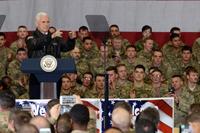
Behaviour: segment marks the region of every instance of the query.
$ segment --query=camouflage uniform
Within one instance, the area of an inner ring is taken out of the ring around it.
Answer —
[[[67,58],[70,57],[70,51],[66,51],[68,52],[61,52],[61,59]]]
[[[147,62],[151,62],[152,56],[153,53],[151,52],[146,52],[143,50],[141,50],[141,51],[137,53],[137,57],[139,58],[144,57],[145,58]]]
[[[176,49],[171,45],[168,45],[163,48],[162,49],[164,57],[164,60],[169,63],[172,69],[172,73],[174,74],[178,74],[176,72],[176,68],[178,68],[177,60],[182,58],[182,47],[184,46],[180,46],[180,47]]]
[[[151,86],[145,83],[144,82],[143,86],[139,87],[136,87],[135,83],[133,88],[135,92],[136,98],[148,98],[153,97],[153,90]]]
[[[200,38],[197,38],[192,46],[192,51],[194,56],[197,60],[197,61],[200,66],[200,51],[199,53],[200,49]]]
[[[17,80],[19,77],[18,78],[19,74],[22,74],[21,67],[21,62],[18,60],[16,59],[14,60],[13,61],[9,63],[7,71],[8,76],[10,76],[13,80]]]
[[[132,82],[131,82],[127,80],[125,80],[121,82],[118,80],[116,83],[116,93],[118,98],[130,98],[130,90],[134,89],[133,88],[133,86]]]
[[[153,87],[152,85],[153,93],[153,97],[167,97],[169,92],[168,91],[168,85],[166,84],[161,84],[161,85],[158,89],[154,88]]]
[[[99,57],[99,51],[93,51],[92,49],[89,51],[87,51],[83,49],[81,51],[81,58],[87,61],[88,64],[91,60]]]
[[[137,58],[136,57],[134,62],[129,62],[127,58],[121,61],[122,64],[125,64],[128,75],[130,75],[132,73],[134,69],[137,64],[136,65],[137,60],[136,62]]]
[[[104,60],[100,58],[99,59],[98,57],[90,61],[90,66],[91,70],[94,75],[99,74],[103,74],[104,72],[104,64],[106,69],[108,67],[111,66],[115,66],[115,62],[111,59],[110,58],[105,61],[107,63],[104,63]]]
[[[14,83],[16,84],[11,85],[10,89],[13,94],[14,94],[16,99],[20,99],[18,98],[23,99],[25,98],[25,93],[29,94],[28,93],[28,89],[25,87],[20,85],[19,83]],[[23,97],[21,96],[24,95]]]
[[[19,43],[17,39],[16,41],[12,42],[10,46],[10,49],[12,49],[14,53],[17,53],[17,51],[19,47],[18,48]],[[24,44],[25,46],[27,45],[25,44]],[[24,48],[24,47],[23,46],[23,48]],[[26,50],[26,47],[25,48]]]
[[[8,122],[10,111],[1,111],[0,114],[0,129],[4,132],[2,133],[6,133],[9,132],[8,127]]]
[[[134,45],[135,45],[136,49],[137,53],[138,52],[144,49],[144,41],[145,40],[141,39],[137,41],[136,41]],[[153,49],[157,49],[158,48],[158,44],[154,41],[153,42]]]
[[[4,65],[0,62],[0,80],[4,75],[5,77],[5,69]]]
[[[95,87],[94,85],[91,90],[86,90],[84,98],[103,98],[104,96],[104,90],[100,90],[96,88]]]
[[[80,60],[75,60],[76,67],[78,75],[79,78],[82,79],[83,75],[85,72],[89,72],[91,68],[90,67],[88,63],[85,59],[78,59]]]
[[[0,47],[0,60],[2,64],[3,64],[6,68],[7,66],[10,61],[8,59],[8,55],[10,54],[13,56],[11,57],[12,59],[14,54],[12,50],[6,47],[2,47],[1,49]]]
[[[196,87],[194,90],[195,91],[191,91],[186,84],[182,91],[179,98],[179,104],[177,110],[177,112],[180,114],[178,115],[183,117],[182,118],[187,116],[189,109],[190,105],[194,103],[200,103],[200,87],[198,84]]]
[[[177,61],[177,67],[178,65],[177,69],[177,73],[179,74],[183,74],[185,70],[188,66],[191,66],[195,68],[198,72],[199,74],[200,70],[200,64],[196,63],[198,62],[192,59],[186,64],[185,65],[181,59],[180,59],[178,60]]]
[[[117,51],[112,47],[114,46],[108,46],[108,53],[109,57],[120,56],[118,57],[124,58],[125,54],[125,47],[121,46],[123,47],[119,50],[121,51]]]
[[[125,49],[128,45],[131,45],[131,43],[126,39],[122,39],[122,45]],[[111,39],[113,38],[108,38],[106,42],[106,46],[107,44],[110,48],[110,45],[112,47]]]
[[[76,48],[77,46],[81,51],[85,48],[83,48],[83,42],[79,39],[81,38],[77,38],[75,44]],[[92,47],[93,45],[92,50],[93,51],[98,52],[99,50],[95,41],[92,41]]]
[[[148,69],[150,69],[152,67],[156,67],[160,70],[161,70],[165,78],[165,79],[169,80],[171,77],[172,75],[173,77],[173,72],[170,64],[166,62],[163,61],[160,65],[161,66],[155,66],[151,63],[152,64],[148,65]]]

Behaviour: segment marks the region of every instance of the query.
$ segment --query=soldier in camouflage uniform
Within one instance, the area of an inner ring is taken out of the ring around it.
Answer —
[[[17,31],[17,35],[18,39],[12,43],[11,43],[10,47],[16,54],[17,50],[17,49],[22,48],[27,49],[27,48],[26,44],[25,39],[28,35],[28,30],[26,26],[22,25],[18,27]]]
[[[151,63],[147,66],[149,66],[148,70],[149,69],[152,67],[155,67],[162,71],[163,73],[164,78],[167,80],[171,78],[172,74],[172,69],[170,65],[169,63],[168,65],[168,63],[164,61],[163,54],[161,50],[154,50],[153,52],[152,59]]]
[[[149,38],[147,38],[144,40],[144,44],[142,45],[144,45],[144,49],[137,53],[137,57],[140,58],[142,57],[145,58],[146,62],[150,62],[151,60],[152,55],[153,51],[152,52],[153,44],[153,40]]]
[[[155,69],[150,73],[151,81],[152,81],[151,84],[153,91],[153,97],[164,97],[168,96],[168,85],[164,83],[162,83],[163,79],[163,75],[161,70],[157,69]]]
[[[186,73],[186,77],[187,81],[186,81],[183,89],[180,95],[178,107],[178,109],[181,113],[182,111],[182,115],[184,118],[187,114],[187,113],[189,110],[190,105],[194,103],[200,103],[200,86],[196,83],[198,83],[198,77],[199,75],[196,69],[192,67],[188,68],[190,69],[187,69]]]
[[[60,94],[61,96],[64,95],[72,95],[77,94],[75,95],[80,95],[80,91],[75,89],[76,88],[72,88],[72,84],[71,80],[67,75],[63,75],[61,79],[61,83],[62,81],[61,86],[61,90]]]
[[[29,98],[28,91],[29,91],[28,80],[27,75],[22,73],[18,73],[17,76],[19,77],[15,80],[16,81],[12,83],[10,87],[11,92],[14,94],[16,99],[27,99]]]
[[[83,40],[83,42],[82,47],[84,48],[80,49],[81,53],[81,58],[85,59],[88,63],[89,62],[93,59],[98,57],[99,55],[99,50],[97,51],[95,51],[92,49],[93,45],[92,41],[93,41],[91,37],[85,37]]]
[[[90,71],[90,67],[88,63],[85,59],[81,58],[81,56],[80,49],[77,47],[74,48],[74,49],[70,51],[70,56],[75,60],[76,68],[78,75],[78,79],[82,79],[84,73]]]
[[[181,38],[181,29],[178,27],[172,27],[170,30],[170,36],[173,34],[178,34]],[[163,49],[165,49],[168,45],[172,45],[172,42],[170,40],[168,41],[165,43],[164,42]],[[181,39],[181,45],[185,45],[184,44]]]
[[[128,93],[123,93],[125,89],[127,91],[133,89],[133,85],[132,82],[128,81],[128,77],[125,64],[120,64],[116,66],[118,77],[118,78],[116,82],[116,93],[118,94],[118,98],[128,98],[131,96],[126,94]]]
[[[13,51],[5,46],[6,41],[6,37],[4,33],[2,32],[0,32],[0,60],[3,65],[5,68],[6,70],[7,68],[8,63],[12,61],[14,56],[14,55]]]
[[[105,84],[104,80],[105,80],[104,74],[96,74],[94,84],[91,90],[86,90],[85,94],[85,98],[104,98],[104,82]]]
[[[84,26],[81,26],[79,29],[78,33],[78,37],[76,39],[75,46],[79,48],[81,51],[83,48],[83,38],[87,37],[91,37],[89,32],[88,27]],[[96,43],[93,39],[92,44],[92,49],[91,47],[92,50],[97,52],[98,50],[98,48]]]
[[[133,89],[129,91],[131,98],[146,98],[153,97],[153,91],[152,87],[144,82],[145,74],[145,69],[143,65],[137,65],[134,70],[132,74],[133,78],[133,84],[134,82]]]
[[[183,46],[181,40],[180,36],[177,34],[172,34],[170,37],[170,38],[172,45],[166,45],[166,47],[163,47],[162,50],[164,56],[164,60],[170,64],[172,68],[172,73],[175,74],[176,74],[176,68],[178,67],[177,64],[177,60],[181,58],[182,53],[181,51]]]
[[[184,117],[182,112],[180,110],[179,112],[178,105],[181,93],[183,89],[183,79],[181,75],[173,75],[171,78],[171,84],[169,88],[169,91],[168,96],[173,97],[174,97],[174,123],[175,127],[179,127],[179,126],[183,120],[183,116]]]
[[[118,74],[117,76],[117,71],[115,66],[109,66],[106,70],[106,71],[108,75],[108,79],[109,87],[108,85],[109,91],[109,98],[118,98],[119,93],[116,92],[117,88],[116,89],[117,80]],[[119,87],[118,89],[120,89]]]
[[[78,81],[77,83],[78,79],[77,76],[78,78],[77,73],[78,72],[72,72],[71,73],[67,73],[63,74],[66,75],[70,78],[71,82],[71,87],[73,90],[80,90],[79,87],[80,89],[81,83],[80,85]],[[78,92],[79,92],[80,91],[78,91]]]
[[[142,27],[142,38],[135,42],[135,44],[134,44],[136,48],[137,52],[138,52],[144,49],[144,43],[146,38],[151,38],[152,32],[152,28],[148,25],[146,25]],[[154,41],[153,42],[153,49],[154,49],[158,48],[158,44]]]
[[[114,66],[115,65],[115,61],[114,63],[113,59],[109,58],[108,55],[108,46],[104,45],[101,45],[100,48],[100,57],[94,58],[94,59],[90,61],[90,67],[93,74],[94,75],[98,74],[97,73],[101,74],[99,73],[103,74],[105,70],[104,69],[110,66]]]
[[[200,64],[198,64],[196,60],[194,60],[196,59],[192,57],[192,49],[188,46],[183,46],[182,51],[182,58],[177,60],[177,67],[178,65],[177,69],[177,73],[182,74],[183,74],[186,68],[190,66],[194,67],[198,72],[199,74],[200,70]]]
[[[116,37],[112,39],[112,46],[109,46],[109,57],[114,57],[112,58],[116,59],[116,64],[119,64],[120,62],[123,58],[125,54],[125,49],[126,47],[122,45],[122,38],[118,37]],[[119,58],[116,58],[117,57]]]
[[[124,48],[128,46],[129,44],[130,46],[130,42],[126,39],[122,37],[120,33],[119,26],[115,24],[114,24],[110,26],[109,29],[109,34],[108,38],[106,38],[105,42],[107,46],[110,46],[108,47],[112,46],[112,44],[111,40],[114,38],[116,38],[121,37],[122,39],[122,45]]]
[[[22,74],[21,67],[21,65],[22,61],[28,58],[26,49],[22,48],[19,48],[17,51],[16,55],[16,59],[9,63],[7,71],[8,77],[9,75],[12,79],[14,81],[18,79],[19,74]]]
[[[136,49],[134,45],[128,45],[126,48],[126,50],[125,55],[126,55],[125,60],[124,58],[121,62],[122,64],[126,64],[124,65],[126,66],[128,75],[130,75],[130,74],[133,70],[136,65],[137,60],[136,55]]]

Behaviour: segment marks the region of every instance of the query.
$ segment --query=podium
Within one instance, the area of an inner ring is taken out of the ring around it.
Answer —
[[[52,72],[46,72],[41,68],[40,63],[41,58],[31,58],[23,61],[21,67],[22,72],[32,74],[34,74],[37,79],[40,83],[40,98],[43,99],[49,99],[55,98],[57,97],[57,93],[56,82],[59,80],[63,73],[71,73],[76,72],[76,67],[74,59],[70,58],[62,59],[57,59],[57,68]],[[48,94],[48,95],[45,94],[49,93]]]

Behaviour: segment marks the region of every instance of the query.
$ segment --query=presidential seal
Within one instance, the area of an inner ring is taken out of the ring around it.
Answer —
[[[44,70],[46,72],[53,72],[57,67],[57,61],[55,57],[51,55],[47,55],[43,57],[40,62],[40,65],[43,71]]]

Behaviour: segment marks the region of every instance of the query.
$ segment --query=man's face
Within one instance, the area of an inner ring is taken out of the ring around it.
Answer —
[[[83,46],[86,51],[90,51],[92,48],[92,44],[93,46],[92,41],[93,40],[88,39],[87,38],[83,44]]]
[[[6,41],[5,37],[4,36],[0,36],[0,47],[3,47],[5,45]]]
[[[188,50],[184,50],[182,53],[182,57],[183,61],[190,61],[190,60],[192,57],[192,53]]]
[[[160,83],[162,80],[162,74],[160,72],[156,71],[152,73],[151,74],[151,79],[153,83]]]
[[[147,42],[144,43],[144,49],[146,49],[148,51],[152,51],[153,45],[153,40],[149,39],[145,41]]]
[[[71,56],[76,60],[80,58],[81,54],[80,56],[80,52],[79,48],[75,47],[71,52]]]
[[[92,75],[89,74],[85,74],[83,77],[83,86],[88,87],[92,84]]]
[[[90,36],[89,35],[89,31],[87,30],[80,30],[78,33],[80,39],[83,40],[83,38]]]
[[[122,40],[120,39],[114,38],[112,41],[113,47],[114,49],[119,50],[122,48]]]
[[[151,31],[152,30],[148,29],[142,32],[143,38],[147,38],[151,36]]]
[[[37,22],[36,22],[38,30],[41,32],[45,32],[43,33],[48,32],[49,28],[50,20],[49,22],[49,17],[47,16],[41,16]]]
[[[71,83],[70,79],[66,78],[62,78],[62,83],[61,88],[64,90],[69,90],[71,87]]]
[[[180,89],[182,87],[183,83],[183,81],[179,78],[181,77],[176,77],[172,78],[172,87],[176,88],[174,89],[176,90]]]
[[[97,76],[95,82],[96,88],[101,89],[103,90],[104,86],[104,77],[102,76]]]
[[[109,76],[109,83],[115,82],[115,81],[117,77],[117,75],[114,70],[109,70],[111,71],[107,71],[107,73]]]
[[[198,81],[198,73],[194,72],[190,72],[187,76],[187,80],[192,83],[197,83]]]
[[[136,68],[136,69],[133,74],[135,82],[136,81],[143,81],[145,76],[145,73],[143,69],[141,68]]]
[[[136,56],[136,52],[135,48],[130,47],[130,49],[129,47],[126,51],[126,54],[128,58],[135,58]]]
[[[124,66],[119,66],[121,67],[117,67],[118,78],[122,80],[125,80],[127,78],[127,74],[126,67]]]
[[[180,37],[176,37],[172,39],[172,45],[176,48],[180,47],[181,43],[181,41]]]
[[[25,51],[19,51],[16,56],[17,59],[21,62],[26,59],[27,59],[28,55],[27,57],[27,52]]]
[[[156,65],[162,64],[161,63],[163,59],[163,57],[161,52],[155,51],[153,54],[152,58],[153,64],[157,64]]]
[[[119,29],[116,27],[111,27],[110,31],[110,35],[113,37],[116,37],[120,35]]]
[[[25,39],[27,37],[28,33],[27,28],[19,28],[17,32],[17,36],[21,39]]]

